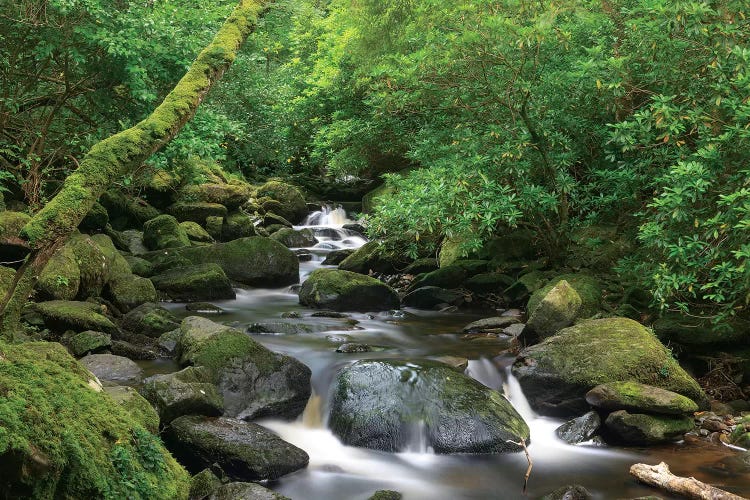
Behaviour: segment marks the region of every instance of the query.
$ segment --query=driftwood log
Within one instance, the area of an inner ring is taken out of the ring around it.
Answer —
[[[677,476],[671,473],[667,464],[662,462],[657,465],[653,466],[641,463],[632,465],[630,469],[630,474],[640,481],[651,486],[658,488],[666,492],[683,496],[690,499],[711,500],[748,500],[745,498],[720,489],[707,484],[690,477],[689,478]]]

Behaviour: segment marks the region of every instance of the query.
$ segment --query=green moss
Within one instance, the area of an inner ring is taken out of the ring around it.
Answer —
[[[192,242],[197,242],[210,243],[214,241],[214,238],[202,227],[198,223],[191,221],[186,221],[179,224],[184,231],[188,238]]]
[[[153,302],[157,301],[157,293],[154,285],[150,279],[137,276],[131,275],[120,276],[108,283],[106,290],[106,296],[119,308],[121,312],[126,312],[144,303]]]
[[[565,274],[557,276],[551,280],[543,287],[533,293],[527,304],[527,310],[529,313],[533,312],[548,292],[557,285],[560,281],[565,280],[578,294],[581,300],[581,308],[579,312],[579,318],[589,318],[599,312],[602,298],[602,292],[598,280],[592,276],[581,273],[576,273],[572,274]]]
[[[72,336],[67,343],[68,347],[74,356],[79,357],[91,352],[96,352],[111,346],[112,345],[110,336],[101,332],[91,331],[85,331]]]
[[[176,218],[170,215],[161,215],[146,222],[143,227],[143,241],[147,248],[154,250],[183,247],[190,245],[190,240],[185,230],[177,220]]]
[[[201,499],[207,497],[217,490],[222,484],[221,480],[209,469],[205,469],[192,477],[190,489],[190,499],[194,498]]]
[[[89,211],[81,222],[79,226],[80,229],[86,231],[100,231],[105,228],[109,221],[109,216],[105,208],[100,203],[96,202],[92,206],[91,211]]]
[[[102,308],[97,304],[87,302],[71,301],[62,301],[58,300],[39,303],[33,305],[34,310],[41,314],[47,326],[52,329],[63,331],[67,330],[82,331],[91,330],[112,333],[117,330],[114,324],[102,314]]]
[[[154,434],[158,434],[159,428],[159,417],[156,411],[147,400],[131,387],[123,386],[104,387],[104,391],[118,404],[123,408],[139,423],[150,432]]]
[[[384,283],[374,278],[360,274],[347,271],[332,269],[315,269],[303,284],[299,293],[300,303],[313,307],[330,309],[342,311],[360,311],[397,309],[401,303],[395,291]]]
[[[220,266],[213,263],[202,264],[185,266],[173,269],[152,277],[151,279],[154,285],[171,299],[176,300],[190,302],[201,300],[234,299],[236,295],[228,278]]]
[[[16,271],[14,269],[2,266],[0,266],[0,297],[5,297],[10,289],[12,285],[15,275]]]
[[[277,181],[270,181],[258,188],[255,194],[256,198],[268,197],[279,202],[280,206],[273,211],[293,223],[299,222],[306,216],[308,211],[304,198],[298,189],[291,185]]]
[[[97,392],[89,385],[90,375],[57,343],[30,343],[21,345],[0,344],[0,406],[0,461],[3,477],[0,492],[3,496],[24,496],[36,498],[185,498],[188,494],[189,476],[166,451],[157,438],[147,432],[139,422],[102,392]]]
[[[167,208],[168,212],[181,222],[188,221],[192,221],[201,224],[206,222],[207,217],[219,217],[223,218],[227,216],[228,212],[226,207],[222,205],[214,203],[196,202],[178,202]]]
[[[17,238],[25,224],[27,224],[31,217],[24,213],[9,211],[0,211],[0,240],[5,240]]]
[[[81,279],[81,273],[72,248],[68,244],[57,251],[50,259],[40,275],[36,285],[36,288],[39,299],[46,300],[72,300],[77,296]]]

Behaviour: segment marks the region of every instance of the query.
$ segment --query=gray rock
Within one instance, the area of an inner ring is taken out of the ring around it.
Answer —
[[[171,312],[155,303],[145,303],[132,310],[123,316],[121,324],[122,328],[133,333],[145,335],[149,337],[156,338],[167,332],[171,331],[179,327],[179,323],[177,319]]]
[[[407,307],[413,307],[417,309],[423,309],[427,310],[432,309],[441,304],[459,304],[463,302],[464,298],[463,294],[458,292],[434,286],[425,286],[413,290],[403,297],[403,305]]]
[[[136,363],[125,357],[108,354],[91,354],[81,359],[80,363],[98,378],[103,383],[110,383],[110,385],[136,385],[142,382],[143,375],[143,371]]]
[[[553,335],[562,329],[573,324],[581,309],[582,301],[575,289],[565,280],[561,280],[545,295],[529,316],[523,335],[527,341],[537,341]]]
[[[543,496],[541,500],[589,500],[594,498],[587,489],[579,485],[566,485],[555,490],[547,495]]]
[[[624,410],[636,413],[652,413],[674,415],[680,415],[691,414],[698,411],[698,405],[690,399],[677,393],[656,387],[635,382],[611,382],[597,386],[586,393],[586,401],[593,406],[607,411]]]
[[[341,353],[358,353],[371,352],[372,348],[367,344],[355,343],[346,343],[339,346],[336,350],[336,352]]]
[[[491,332],[498,333],[503,332],[503,330],[511,325],[518,323],[519,320],[515,317],[509,316],[500,316],[494,317],[486,318],[472,322],[463,328],[463,333],[468,333]]]
[[[213,494],[209,496],[209,500],[291,500],[289,497],[279,494],[256,483],[235,482],[220,486]]]
[[[615,437],[616,441],[631,445],[650,445],[673,441],[694,428],[693,419],[689,417],[661,416],[629,413],[623,409],[610,414],[605,421],[605,426],[608,432]]]
[[[601,420],[597,412],[591,411],[579,417],[566,422],[557,428],[555,432],[558,437],[569,444],[576,444],[590,440],[601,426]]]
[[[216,387],[212,382],[210,371],[203,367],[188,367],[178,372],[151,376],[145,380],[141,392],[146,399],[156,408],[163,424],[168,424],[173,420],[184,415],[220,416],[223,411],[223,400]]]

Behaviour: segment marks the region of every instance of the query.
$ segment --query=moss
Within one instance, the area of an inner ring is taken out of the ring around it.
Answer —
[[[378,198],[387,195],[393,194],[396,191],[387,184],[383,184],[365,194],[362,198],[362,209],[364,213],[371,213],[378,204]]]
[[[173,300],[190,302],[200,300],[235,299],[235,294],[230,281],[220,266],[213,263],[208,263],[182,267],[164,272],[151,278],[154,286]]]
[[[74,356],[79,357],[89,353],[99,352],[111,346],[112,344],[110,336],[102,332],[90,331],[85,331],[72,336],[67,343],[69,349]]]
[[[92,205],[91,211],[89,211],[79,225],[79,228],[84,231],[100,231],[105,228],[109,221],[109,216],[106,209],[100,203],[96,202]]]
[[[524,336],[528,339],[532,337],[542,339],[554,334],[561,329],[572,324],[581,311],[582,301],[575,289],[565,280],[561,280],[544,296],[534,310],[530,311],[527,327],[524,331]]]
[[[148,261],[142,258],[134,256],[125,256],[124,258],[130,267],[133,274],[143,277],[150,277],[153,273],[154,269],[152,264]]]
[[[0,344],[0,394],[5,395],[0,400],[0,466],[3,478],[0,488],[3,497],[23,496],[37,498],[185,498],[188,494],[189,476],[164,448],[130,413],[116,404],[105,393],[93,391],[89,375],[58,343],[31,343],[19,345]]]
[[[123,386],[104,387],[104,391],[117,403],[126,410],[139,423],[146,429],[153,434],[157,434],[159,430],[159,417],[156,411],[147,400],[131,387]]]
[[[79,298],[86,298],[100,295],[109,276],[107,265],[108,261],[106,256],[101,247],[89,236],[78,234],[73,234],[70,238],[66,245],[70,247],[75,257],[80,273]]]
[[[14,269],[2,266],[0,266],[0,297],[5,297],[10,289],[12,285],[16,272]]]
[[[209,469],[205,469],[194,475],[191,480],[190,492],[189,497],[192,499],[202,499],[207,497],[216,491],[222,484],[221,480]]]
[[[0,241],[14,239],[18,237],[23,227],[31,220],[30,216],[24,213],[11,211],[2,211],[0,214]]]
[[[602,292],[598,280],[592,276],[581,273],[576,273],[572,274],[565,274],[557,276],[551,280],[544,286],[533,293],[527,304],[527,310],[529,313],[533,312],[548,292],[557,285],[560,281],[565,280],[578,294],[581,300],[581,308],[579,312],[579,318],[590,318],[600,311],[602,296]]]
[[[177,220],[176,218],[170,215],[161,215],[146,222],[143,227],[143,241],[147,248],[154,250],[183,247],[190,245],[190,240],[185,230]]]
[[[158,299],[155,287],[150,279],[137,276],[131,275],[120,276],[110,281],[106,288],[106,295],[121,312],[127,312],[142,304],[150,302],[154,302]]]
[[[108,333],[116,333],[116,327],[103,313],[102,307],[94,303],[73,301],[62,301],[58,300],[39,303],[33,305],[34,310],[41,314],[47,326],[52,329],[61,331],[72,330],[79,332],[89,330],[100,331]]]
[[[640,445],[656,444],[673,440],[694,428],[694,423],[692,417],[680,417],[632,413],[622,410],[610,413],[605,422],[605,426],[610,430],[615,432],[617,438],[627,444]]]
[[[460,259],[466,256],[466,253],[463,248],[464,243],[471,238],[471,236],[459,235],[454,235],[453,237],[444,239],[440,245],[439,254],[439,266],[442,268],[453,264]]]
[[[190,221],[186,221],[179,224],[184,231],[188,238],[191,242],[195,242],[212,243],[215,239],[204,229],[198,223]]]
[[[228,212],[226,207],[222,205],[214,203],[196,202],[178,202],[167,208],[168,212],[181,222],[188,221],[192,221],[201,224],[206,222],[207,217],[221,217],[222,219],[227,216]]]
[[[268,197],[279,202],[281,205],[272,211],[294,223],[300,222],[308,213],[307,207],[304,198],[298,189],[291,185],[277,181],[270,181],[258,188],[255,194],[255,198]]]
[[[50,259],[44,269],[41,273],[35,287],[37,292],[38,300],[73,300],[77,296],[81,279],[81,273],[73,249],[67,245],[57,251]]]
[[[300,303],[313,307],[343,311],[368,311],[396,309],[401,305],[397,293],[383,282],[371,277],[352,272],[333,269],[318,269],[312,272],[299,291]]]
[[[236,213],[229,214],[223,222],[221,232],[221,241],[231,241],[240,238],[255,236],[257,233],[252,219],[247,215],[241,212],[234,212]]]
[[[271,239],[278,241],[289,248],[312,247],[318,242],[311,229],[303,229],[299,231],[289,228],[284,227],[275,232],[271,235]]]
[[[109,236],[102,234],[98,234],[90,237],[101,250],[105,259],[104,265],[106,266],[106,281],[110,281],[123,276],[129,276],[133,274],[127,261],[117,249]]]
[[[698,405],[690,399],[679,394],[631,381],[618,381],[599,385],[587,394],[587,401],[594,406],[608,410],[617,410],[621,409],[648,413],[679,414],[691,414],[698,411]]]
[[[217,203],[225,206],[230,210],[238,208],[249,200],[252,189],[248,184],[244,183],[229,184],[221,183],[204,183],[204,184],[188,186],[182,189],[180,193],[180,201],[198,201],[212,203]]]
[[[358,249],[351,255],[342,261],[339,265],[339,269],[363,274],[367,274],[371,271],[378,273],[389,274],[395,274],[401,269],[405,268],[411,261],[404,256],[388,252],[380,242],[376,241],[370,241]]]

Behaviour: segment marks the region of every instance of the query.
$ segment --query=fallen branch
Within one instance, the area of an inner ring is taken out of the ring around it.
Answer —
[[[709,500],[748,500],[743,497],[734,494],[720,489],[699,481],[692,477],[689,478],[677,476],[671,473],[667,464],[662,462],[657,465],[653,466],[641,463],[632,465],[630,469],[630,474],[640,481],[669,493],[680,495],[690,499]]]
[[[528,464],[528,466],[524,476],[524,482],[522,491],[524,495],[527,490],[528,481],[533,467],[533,462],[528,451],[525,441],[523,439],[519,442],[508,440],[506,442],[517,445],[523,448],[525,453]]]

